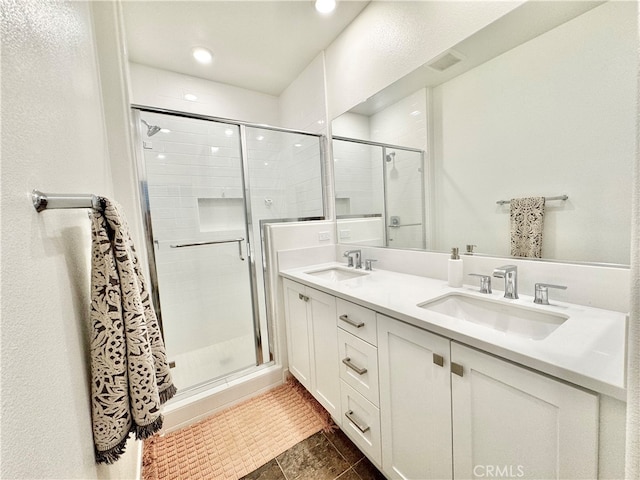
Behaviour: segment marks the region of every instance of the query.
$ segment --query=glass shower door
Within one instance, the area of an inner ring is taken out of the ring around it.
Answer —
[[[168,357],[171,363],[174,382],[179,389],[186,389],[256,365],[256,338],[250,261],[247,254],[248,233],[239,125],[235,125],[157,113],[141,112],[140,117],[149,125],[161,128],[143,127],[144,167],[147,185],[148,211],[153,241],[162,325]]]

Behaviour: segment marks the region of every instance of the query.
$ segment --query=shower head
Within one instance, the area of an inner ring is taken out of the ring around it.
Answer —
[[[149,125],[145,120],[141,119],[141,122],[146,125],[148,129],[147,132],[147,136],[150,137],[154,135],[160,131],[161,127],[153,125]]]
[[[396,152],[393,152],[393,151],[388,154],[387,154],[385,158],[388,163],[393,161],[395,158],[395,156]]]

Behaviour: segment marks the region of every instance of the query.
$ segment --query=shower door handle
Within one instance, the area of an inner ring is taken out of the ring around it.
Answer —
[[[198,242],[179,244],[171,244],[169,248],[179,248],[199,246],[212,245],[232,243],[238,243],[238,248],[239,256],[240,260],[244,261],[245,259],[242,253],[242,247],[241,243],[245,240],[243,237],[238,237],[240,238],[225,240],[200,242]]]

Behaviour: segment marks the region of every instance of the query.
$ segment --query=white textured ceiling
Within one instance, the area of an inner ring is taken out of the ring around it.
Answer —
[[[181,1],[126,1],[122,2],[129,61],[278,96],[322,50],[326,48],[367,5],[369,1],[339,1],[336,9],[330,16],[317,13],[312,0],[286,1]],[[213,63],[200,66],[191,55],[191,48],[202,45],[214,53]]]

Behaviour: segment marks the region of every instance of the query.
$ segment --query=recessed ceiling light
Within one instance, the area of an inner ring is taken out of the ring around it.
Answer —
[[[213,56],[210,50],[202,47],[194,47],[192,50],[192,54],[195,60],[202,64],[207,64],[211,63]]]
[[[336,0],[316,0],[315,5],[316,10],[320,13],[325,14],[331,13],[334,10],[336,6]]]
[[[211,148],[211,152],[213,153],[217,153],[219,151],[219,147],[215,146],[212,146]]]
[[[189,93],[188,93],[184,95],[184,99],[190,101],[196,101],[198,97],[196,95]]]

